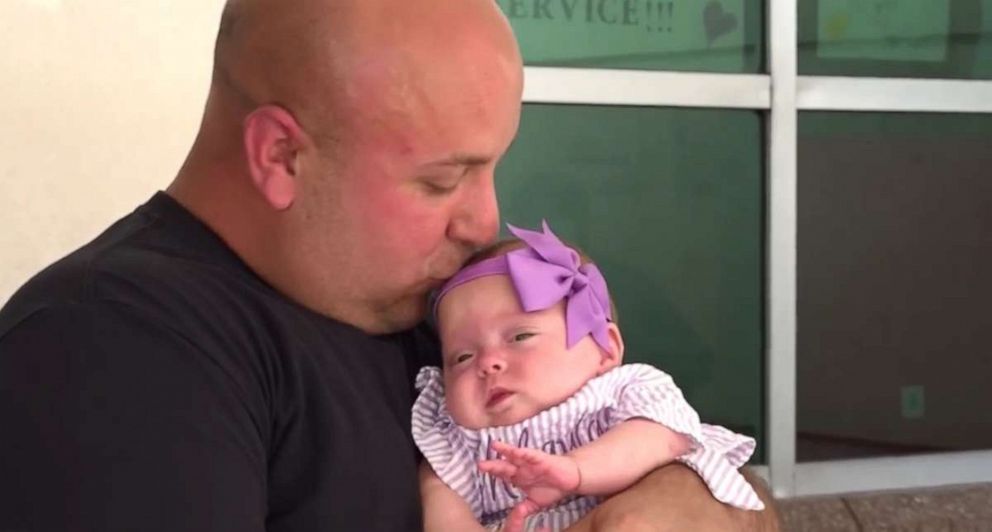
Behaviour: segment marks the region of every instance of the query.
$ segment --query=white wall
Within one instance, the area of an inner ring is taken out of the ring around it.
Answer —
[[[212,45],[224,0],[1,0],[0,7],[0,229],[0,305],[24,282],[41,268],[97,235],[101,230],[171,181],[193,139],[206,95],[212,61]]]

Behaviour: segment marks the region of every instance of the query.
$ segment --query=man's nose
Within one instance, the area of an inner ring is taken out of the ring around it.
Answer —
[[[489,171],[486,175],[479,176],[479,180],[471,190],[467,190],[464,198],[450,222],[447,235],[453,240],[461,242],[473,248],[485,245],[493,241],[498,234],[499,218],[493,173]]]

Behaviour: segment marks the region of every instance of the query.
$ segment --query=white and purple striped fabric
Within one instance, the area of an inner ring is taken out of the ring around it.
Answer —
[[[759,510],[765,507],[748,482],[736,471],[753,453],[756,441],[721,427],[700,423],[698,415],[687,402],[669,375],[649,365],[629,363],[593,379],[566,401],[514,425],[473,430],[455,424],[446,408],[441,370],[433,367],[422,368],[415,383],[421,392],[413,407],[412,431],[415,442],[441,480],[467,500],[472,510],[483,525],[498,527],[507,514],[523,498],[514,487],[490,475],[480,473],[476,465],[479,460],[497,457],[490,449],[490,442],[497,440],[524,447],[541,449],[552,454],[564,454],[595,439],[615,425],[631,418],[650,419],[689,437],[693,443],[693,450],[678,459],[698,473],[717,500],[744,509]],[[528,520],[528,529],[544,526],[556,530],[567,528],[599,503],[596,497],[578,496],[565,500]]]

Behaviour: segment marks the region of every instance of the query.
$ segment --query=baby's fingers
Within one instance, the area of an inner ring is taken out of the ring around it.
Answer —
[[[478,466],[480,471],[490,474],[508,481],[510,481],[517,471],[517,466],[504,460],[480,460]]]
[[[551,455],[537,449],[523,448],[516,448],[506,455],[508,460],[510,460],[518,466],[524,466],[528,465],[533,466],[537,466],[546,462],[546,461]]]
[[[547,454],[539,450],[527,448],[521,448],[500,442],[493,442],[492,448],[507,459],[519,465],[528,464],[539,464]]]
[[[511,444],[496,440],[492,440],[490,444],[490,448],[494,450],[501,455],[505,455],[521,449]]]

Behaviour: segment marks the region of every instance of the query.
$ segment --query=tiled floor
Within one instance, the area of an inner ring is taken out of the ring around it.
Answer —
[[[798,498],[779,501],[783,532],[888,532],[902,531],[925,532],[992,532],[992,484],[984,484],[911,491],[873,493],[814,498]]]

